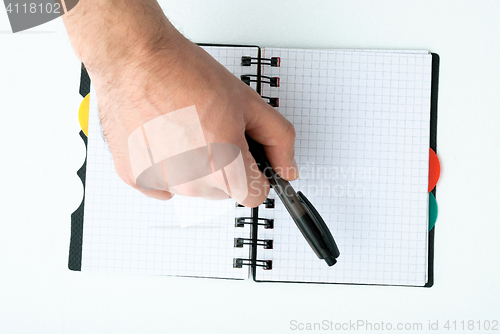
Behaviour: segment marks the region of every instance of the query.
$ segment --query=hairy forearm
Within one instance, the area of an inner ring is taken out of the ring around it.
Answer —
[[[63,17],[64,22],[73,48],[77,56],[86,66],[89,71],[96,74],[100,74],[112,67],[119,68],[138,58],[143,57],[162,49],[174,49],[181,36],[164,15],[156,0],[80,0],[77,6]]]

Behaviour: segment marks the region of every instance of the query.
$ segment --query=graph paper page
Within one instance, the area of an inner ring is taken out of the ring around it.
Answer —
[[[250,216],[250,208],[236,208],[234,200],[214,201],[177,196],[168,201],[161,201],[147,197],[124,183],[115,172],[112,157],[103,138],[98,116],[96,97],[92,86],[90,100],[89,127],[82,260],[82,270],[100,272],[233,278],[246,279],[249,273],[248,268],[233,269],[233,258],[249,258],[249,248],[234,248],[234,237],[250,237],[250,227],[234,227],[235,217]],[[242,54],[257,57],[257,48],[236,48],[206,47],[204,48],[231,71],[239,76],[241,70],[257,72],[255,66],[242,69],[240,64]]]
[[[294,124],[296,132],[295,152],[300,172],[299,180],[292,182],[295,189],[303,192],[320,212],[335,238],[341,254],[333,268],[317,258],[277,198],[275,209],[259,208],[259,216],[276,219],[273,230],[259,229],[259,239],[274,239],[273,250],[258,249],[258,258],[274,261],[272,270],[257,269],[256,280],[274,281],[325,282],[422,286],[427,282],[428,230],[428,185],[431,73],[431,55],[423,52],[385,52],[379,51],[274,49],[265,48],[265,57],[281,57],[281,67],[264,67],[263,75],[280,78],[280,87],[263,86],[263,96],[279,97],[278,111]]]

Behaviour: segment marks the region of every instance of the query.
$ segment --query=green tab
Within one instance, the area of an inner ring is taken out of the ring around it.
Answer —
[[[429,232],[433,228],[437,219],[438,211],[437,203],[435,198],[431,191],[429,194]]]

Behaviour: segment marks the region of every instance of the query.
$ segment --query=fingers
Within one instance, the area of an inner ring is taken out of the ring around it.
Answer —
[[[267,156],[274,170],[282,177],[287,180],[291,181],[298,178],[298,168],[294,158],[295,132],[293,125],[282,115],[273,108],[264,102],[262,102],[248,112],[246,116],[247,122],[246,133],[255,140],[263,145]]]
[[[133,175],[128,156],[119,156],[119,158],[114,159],[114,164],[115,170],[120,178],[127,184],[133,188],[139,191],[145,195],[159,200],[168,200],[172,198],[174,194],[167,190],[151,189],[143,189],[137,184],[137,180],[135,180]],[[157,181],[157,184],[165,183],[163,179]]]
[[[167,191],[155,190],[144,190],[136,187],[137,191],[138,190],[145,195],[159,200],[170,200],[174,195],[171,193]]]
[[[222,186],[217,187],[217,186],[212,185],[212,180],[215,174],[211,174],[204,177],[168,188],[171,193],[191,197],[200,197],[209,200],[221,200],[229,198],[228,194],[222,190]],[[224,182],[222,179],[222,185]]]
[[[238,203],[248,207],[255,207],[263,203],[263,202],[267,197],[269,193],[270,187],[269,183],[267,179],[258,168],[255,160],[248,149],[248,145],[243,134],[238,141],[238,145],[241,150],[241,156],[243,160],[245,175],[246,173],[246,184],[241,185],[247,187],[247,195],[243,200],[233,196]],[[235,187],[231,187],[232,192],[235,193],[233,189]]]
[[[161,200],[167,200],[172,198],[176,194],[192,197],[199,197],[211,200],[219,200],[231,197],[238,203],[248,207],[255,207],[261,204],[267,198],[269,191],[269,182],[259,170],[246,145],[244,138],[238,142],[243,147],[234,161],[213,173],[204,177],[174,186],[169,188],[169,191],[149,189],[149,190],[142,189],[135,186],[134,187],[147,196]]]

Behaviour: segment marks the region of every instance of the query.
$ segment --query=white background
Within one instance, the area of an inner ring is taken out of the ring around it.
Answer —
[[[5,11],[0,10],[0,333],[276,333],[299,332],[290,329],[290,321],[307,322],[365,320],[375,323],[422,322],[425,330],[429,322],[438,320],[441,330],[446,320],[500,320],[500,240],[499,170],[500,154],[500,1],[223,1],[162,1],[162,6],[175,25],[192,41],[244,44],[278,47],[428,49],[441,55],[437,146],[443,172],[437,187],[439,215],[436,225],[435,262],[435,286],[429,289],[419,288],[267,283],[190,278],[95,275],[68,271],[67,264],[71,214],[81,202],[82,186],[75,173],[84,160],[84,146],[78,134],[77,112],[82,98],[78,95],[80,63],[73,54],[61,18],[23,33],[12,34]]]

